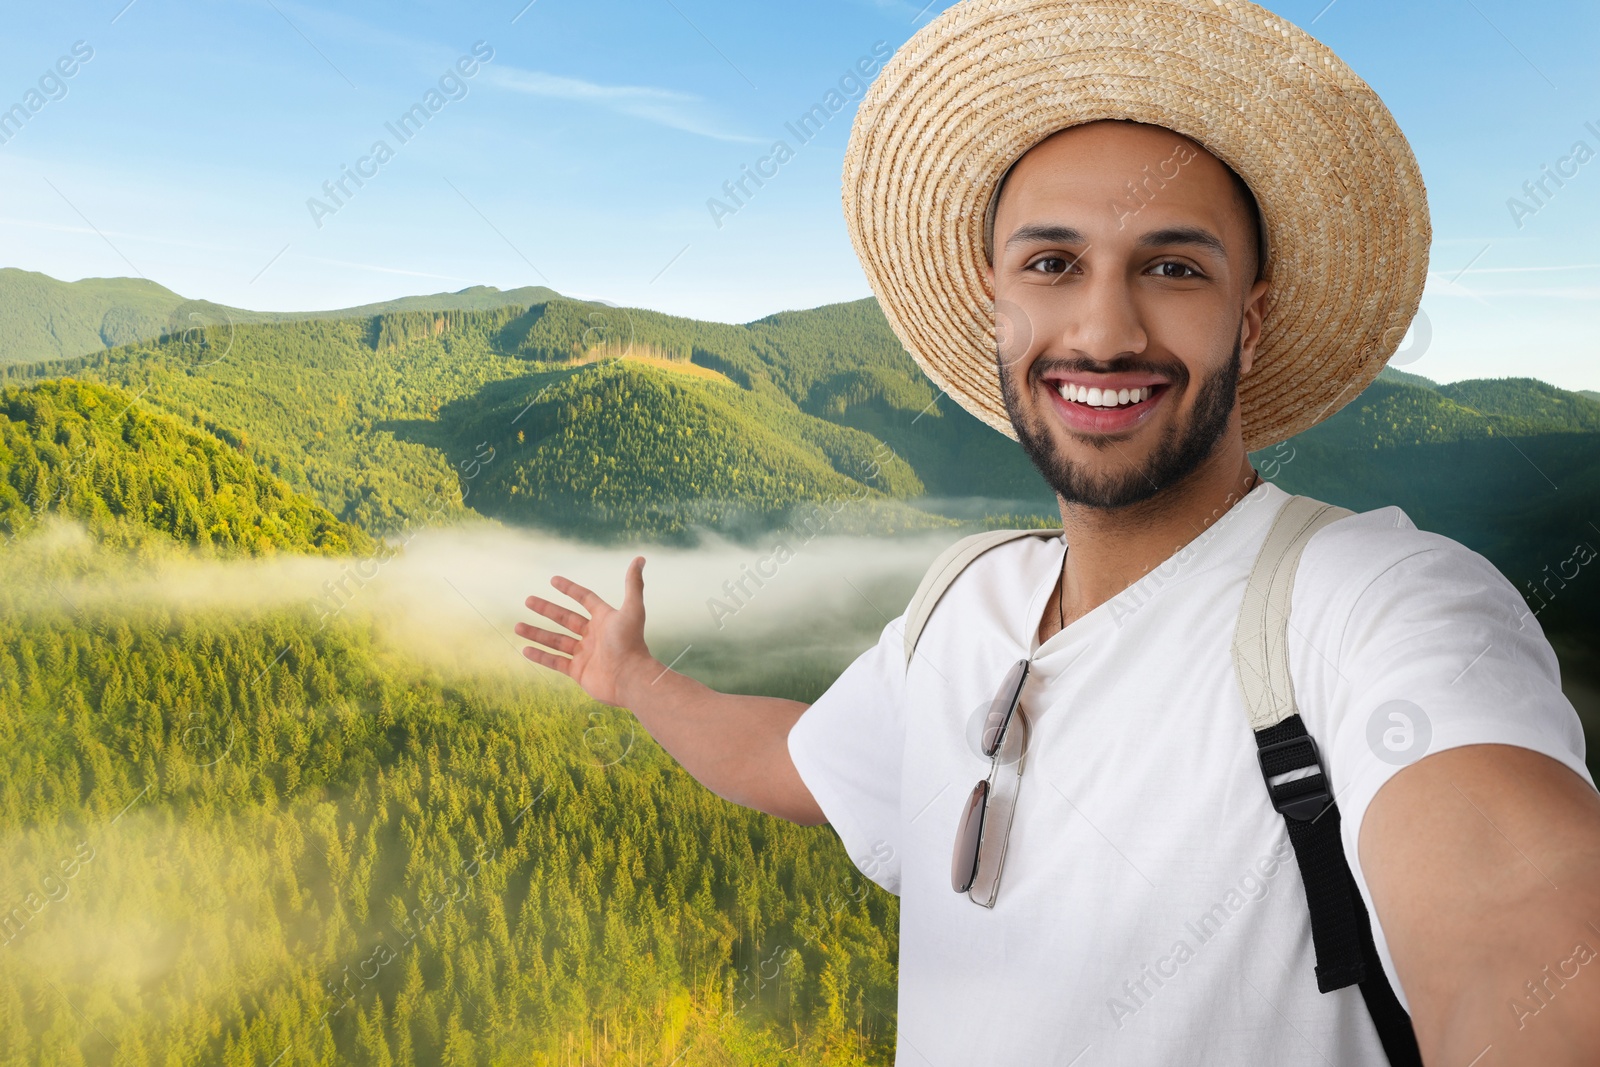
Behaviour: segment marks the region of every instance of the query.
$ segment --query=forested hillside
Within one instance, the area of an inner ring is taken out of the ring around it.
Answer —
[[[431,499],[449,500],[446,520],[475,514],[595,538],[634,536],[682,540],[697,526],[742,536],[792,520],[809,505],[836,499],[860,502],[837,529],[895,530],[949,524],[949,520],[895,502],[924,492],[913,467],[871,435],[812,414],[762,375],[745,389],[632,361],[601,358],[617,344],[615,329],[631,313],[560,300],[528,311],[393,313],[372,318],[239,326],[225,336],[168,337],[159,344],[126,346],[83,359],[13,370],[14,378],[65,373],[114,383],[237,443],[256,463],[317,499],[337,516],[379,535],[394,534],[432,516]],[[672,343],[641,328],[633,344],[673,353]],[[716,336],[744,328],[700,324]]]
[[[485,513],[510,521],[603,539],[607,534],[674,538],[697,526],[733,534],[765,532],[785,517],[800,518],[807,503],[830,500],[865,504],[833,523],[833,532],[893,532],[935,525],[940,521],[899,501],[921,494],[923,486],[909,465],[867,434],[806,415],[773,396],[688,380],[620,359],[574,373],[557,372],[517,386],[502,399],[480,394],[440,413],[463,449],[469,440],[489,441],[505,461],[484,466],[471,503]]]
[[[341,522],[313,501],[263,471],[225,442],[166,414],[153,412],[136,397],[118,389],[67,380],[0,389],[0,533],[8,542],[34,529],[47,514],[80,520],[101,543],[146,553],[177,542],[224,556],[261,556],[283,551],[334,554],[372,551],[377,543],[364,530]]]
[[[1017,446],[938,394],[893,334],[875,301],[871,298],[808,310],[780,313],[742,326],[708,323],[637,309],[593,309],[554,301],[509,327],[501,340],[507,350],[538,359],[564,359],[590,347],[619,352],[638,344],[687,355],[693,362],[718,370],[754,394],[770,397],[821,419],[863,431],[887,445],[912,468],[939,510],[947,510],[945,497],[1022,501],[1048,508],[1052,499]]]
[[[896,900],[861,879],[826,829],[797,827],[723,802],[689,778],[621,710],[593,704],[572,686],[550,689],[523,677],[442,677],[384,645],[380,623],[351,614],[324,628],[305,609],[208,613],[160,603],[71,609],[46,587],[74,576],[32,546],[0,562],[0,1065],[384,1065],[718,1063],[735,1065],[887,1063],[893,1037]]]

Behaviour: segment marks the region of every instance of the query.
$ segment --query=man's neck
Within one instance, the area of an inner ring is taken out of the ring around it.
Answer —
[[[1058,631],[1061,614],[1068,624],[1119,594],[1204,532],[1249,492],[1257,478],[1239,439],[1234,437],[1227,448],[1220,441],[1216,452],[1189,477],[1144,502],[1121,509],[1099,509],[1058,499],[1068,549],[1062,601],[1053,598],[1041,621],[1041,639]]]

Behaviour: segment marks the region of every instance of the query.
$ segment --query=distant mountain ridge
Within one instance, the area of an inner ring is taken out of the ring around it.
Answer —
[[[485,310],[507,306],[532,307],[561,295],[541,285],[503,291],[491,286],[473,286],[456,292],[406,297],[351,308],[301,312],[256,312],[184,297],[152,281],[140,278],[88,278],[66,283],[40,273],[0,267],[0,366],[82,356],[99,350],[202,328],[216,334],[230,325],[297,321],[308,319],[364,318],[386,313],[413,310]]]

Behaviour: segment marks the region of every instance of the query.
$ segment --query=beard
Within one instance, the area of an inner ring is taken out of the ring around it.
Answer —
[[[1146,501],[1189,476],[1208,458],[1227,431],[1235,404],[1241,369],[1241,343],[1236,330],[1233,351],[1228,363],[1201,383],[1192,413],[1186,423],[1168,425],[1149,457],[1140,466],[1121,472],[1107,472],[1070,460],[1057,448],[1047,416],[1033,418],[1020,401],[1015,383],[1002,366],[998,368],[1005,405],[1024,452],[1051,488],[1066,502],[1101,509],[1121,509]],[[1116,363],[1115,370],[1142,370],[1160,373],[1170,378],[1168,389],[1181,391],[1191,377],[1183,364],[1159,365],[1134,360]],[[1112,438],[1082,438],[1101,452],[1122,451]],[[1039,373],[1062,366],[1034,364],[1029,367],[1028,382],[1037,382]]]

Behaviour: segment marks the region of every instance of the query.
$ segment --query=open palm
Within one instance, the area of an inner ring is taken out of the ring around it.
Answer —
[[[515,625],[516,634],[547,648],[530,645],[520,650],[527,659],[562,672],[578,683],[595,700],[621,707],[621,689],[624,679],[650,661],[650,653],[643,637],[644,612],[642,571],[645,557],[637,556],[630,562],[626,575],[622,606],[615,608],[591,590],[562,576],[553,576],[550,583],[588,611],[588,616],[537,596],[528,596],[525,606],[570,631],[570,635],[521,622]]]

